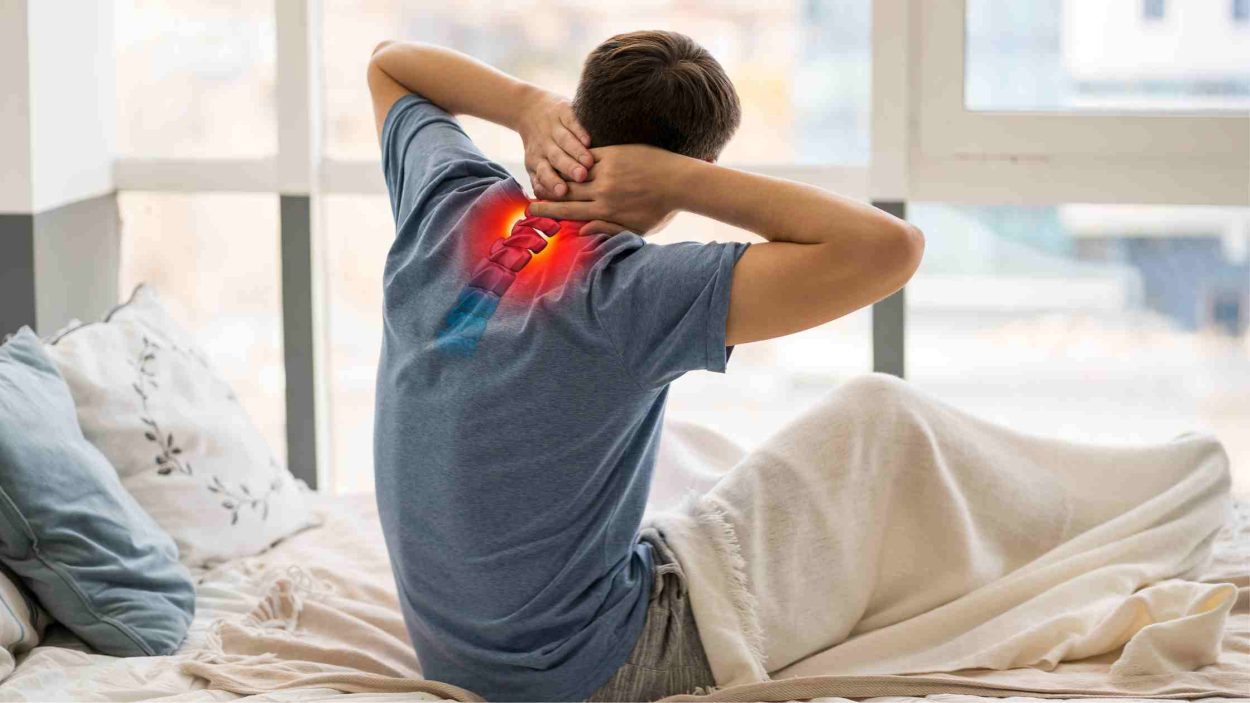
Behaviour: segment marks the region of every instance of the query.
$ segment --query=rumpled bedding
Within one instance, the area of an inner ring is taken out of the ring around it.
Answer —
[[[1190,433],[1151,445],[1104,446],[1033,436],[970,415],[892,376],[869,374],[845,382],[748,454],[706,491],[695,491],[677,507],[648,518],[678,554],[688,575],[691,604],[718,687],[818,676],[885,676],[949,672],[967,669],[1053,669],[1059,662],[1115,654],[1107,674],[1119,682],[1164,681],[1216,662],[1237,586],[1198,581],[1231,508],[1228,457],[1214,437]]]
[[[290,701],[333,700],[370,701],[429,700],[478,700],[473,692],[422,679],[402,622],[372,495],[320,498],[316,509],[324,524],[290,537],[262,555],[228,562],[198,574],[198,607],[190,638],[176,656],[121,659],[94,654],[63,632],[54,632],[44,644],[28,653],[12,676],[0,684],[0,700],[214,701],[221,700]],[[949,702],[985,702],[987,696],[1014,701],[1076,698],[1245,696],[1250,671],[1250,506],[1240,503],[1214,543],[1214,559],[1192,580],[1233,590],[1235,603],[1221,636],[1217,663],[1192,671],[1152,677],[1111,676],[1111,666],[1122,656],[1120,650],[1073,662],[1061,662],[1052,669],[971,669],[939,674],[898,675],[816,674],[723,687],[700,696],[676,696],[668,700],[838,700],[907,701],[930,694]],[[685,492],[708,490],[742,454],[733,443],[703,427],[669,422],[648,519],[673,512]]]

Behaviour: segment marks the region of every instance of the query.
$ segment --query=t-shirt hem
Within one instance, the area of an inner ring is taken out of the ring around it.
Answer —
[[[652,547],[647,543],[648,557],[644,559],[646,574],[642,588],[644,604],[642,616],[634,618],[637,622],[630,625],[631,630],[629,636],[621,640],[629,645],[607,660],[614,663],[606,669],[606,673],[590,687],[584,690],[580,689],[559,700],[584,701],[612,678],[619,669],[627,663],[646,625],[646,618],[650,608],[654,574]]]

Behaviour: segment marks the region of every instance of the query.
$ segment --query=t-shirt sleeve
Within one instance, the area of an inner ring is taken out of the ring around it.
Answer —
[[[381,137],[382,164],[385,180],[396,222],[400,222],[415,212],[420,213],[441,195],[469,182],[506,178],[510,175],[502,166],[486,157],[471,140],[454,117],[428,100],[416,94],[407,94],[392,105],[384,121]]]
[[[694,369],[724,372],[732,349],[725,344],[730,291],[734,266],[749,244],[741,243],[682,243],[663,245],[645,243],[614,257],[591,272],[590,304],[592,313],[629,374],[643,387],[659,387]]]

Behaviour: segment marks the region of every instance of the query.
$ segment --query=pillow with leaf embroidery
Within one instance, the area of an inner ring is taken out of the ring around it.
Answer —
[[[171,319],[151,287],[140,284],[128,302],[113,310],[103,321],[74,328],[53,340],[47,349],[70,389],[84,435],[116,467],[124,487],[175,541],[183,562],[194,567],[259,552],[278,540],[313,523],[304,485],[278,464],[265,441],[229,387],[191,340]]]

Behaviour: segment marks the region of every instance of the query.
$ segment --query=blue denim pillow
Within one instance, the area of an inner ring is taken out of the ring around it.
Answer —
[[[164,655],[175,651],[184,638],[194,612],[194,587],[174,544],[122,486],[116,472],[102,454],[83,437],[68,387],[31,329],[25,327],[0,348],[0,559],[30,588],[50,615],[95,649],[114,656]]]

